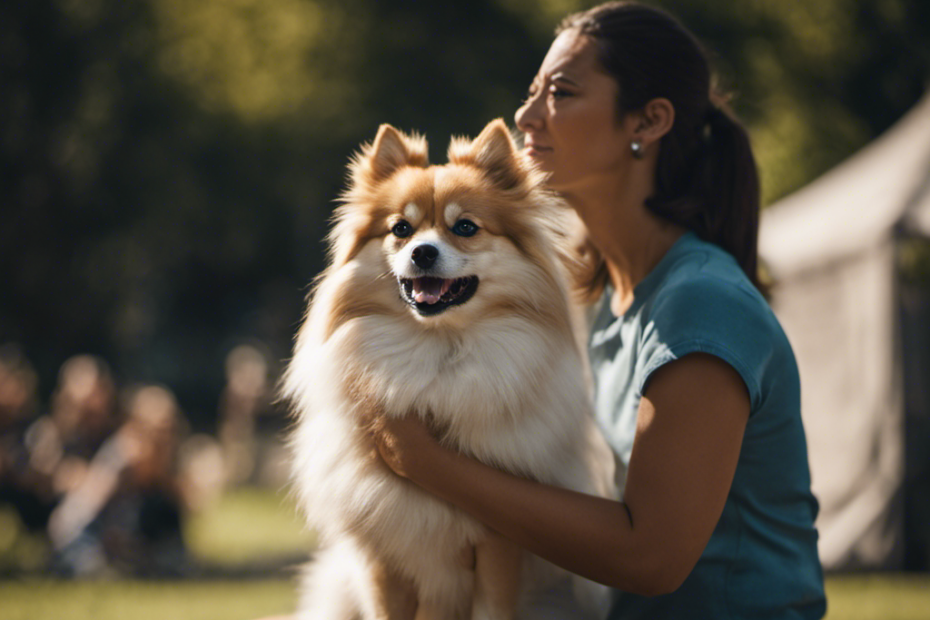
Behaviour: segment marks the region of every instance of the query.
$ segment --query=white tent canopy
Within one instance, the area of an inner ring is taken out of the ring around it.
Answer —
[[[837,261],[880,243],[901,220],[930,236],[930,98],[928,94],[904,117],[884,134],[841,164],[800,190],[773,205],[763,213],[759,244],[760,252],[776,279],[788,278],[799,272]]]
[[[901,366],[897,327],[895,244],[899,230],[930,236],[930,94],[891,129],[843,163],[799,191],[773,205],[763,213],[760,235],[760,255],[776,281],[772,303],[795,349],[802,377],[802,410],[808,437],[814,491],[822,504],[819,521],[821,557],[826,568],[898,567],[902,538],[900,495],[903,472],[903,410]]]

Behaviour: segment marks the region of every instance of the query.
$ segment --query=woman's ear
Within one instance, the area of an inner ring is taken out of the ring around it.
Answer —
[[[672,129],[675,117],[675,108],[667,98],[656,98],[649,101],[638,114],[639,118],[634,138],[640,141],[644,149],[652,144],[657,142]]]

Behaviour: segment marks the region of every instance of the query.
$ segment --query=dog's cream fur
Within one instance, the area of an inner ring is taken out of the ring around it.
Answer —
[[[294,484],[310,525],[319,531],[324,547],[306,576],[300,614],[301,620],[513,618],[529,591],[560,571],[497,537],[473,518],[390,472],[377,456],[363,426],[370,415],[429,417],[444,445],[514,474],[592,494],[611,495],[612,459],[593,422],[578,349],[574,341],[561,262],[565,208],[542,187],[543,177],[519,156],[503,121],[495,121],[473,142],[453,140],[446,166],[427,166],[426,142],[385,125],[351,165],[351,182],[330,237],[330,265],[318,282],[285,379],[285,395],[293,402],[298,421],[292,440]],[[445,278],[478,276],[478,287],[470,299],[433,316],[422,316],[401,293],[398,278],[413,278],[424,273],[411,262],[411,250],[427,241],[440,251],[430,275]],[[603,604],[601,589],[577,578],[576,594],[589,608]],[[457,235],[450,229],[462,218],[480,227],[474,236]],[[391,232],[399,220],[408,221],[414,232],[405,238]],[[475,548],[478,564],[469,561]]]

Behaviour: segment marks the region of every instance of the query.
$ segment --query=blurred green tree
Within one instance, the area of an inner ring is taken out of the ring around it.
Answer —
[[[38,367],[46,395],[62,360],[79,350],[103,354],[126,379],[162,381],[174,388],[201,427],[212,423],[225,353],[242,339],[262,339],[280,359],[287,356],[307,283],[323,264],[322,238],[334,198],[342,186],[346,158],[384,122],[427,133],[438,162],[451,134],[475,135],[494,116],[510,119],[549,44],[553,27],[565,13],[594,4],[577,0],[477,0],[445,3],[386,0],[17,0],[0,6],[0,341],[18,340]],[[735,92],[735,106],[751,127],[762,168],[767,201],[805,183],[887,127],[918,98],[930,73],[930,4],[914,0],[746,0],[666,0],[660,3],[678,15],[715,51],[725,87]]]

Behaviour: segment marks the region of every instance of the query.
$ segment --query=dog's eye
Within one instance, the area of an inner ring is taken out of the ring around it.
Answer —
[[[473,222],[467,219],[463,219],[456,222],[452,228],[452,232],[458,236],[469,237],[477,233],[479,227]]]
[[[405,238],[410,236],[414,231],[413,227],[407,222],[403,220],[399,220],[392,228],[392,233],[396,236],[400,238]]]

